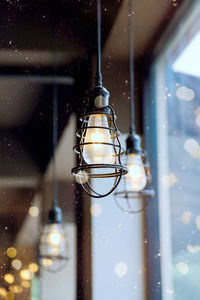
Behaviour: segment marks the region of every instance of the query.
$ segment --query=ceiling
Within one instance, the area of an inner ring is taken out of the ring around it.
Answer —
[[[134,8],[133,12],[134,18],[134,26],[133,30],[134,40],[134,53],[135,59],[139,58],[146,54],[150,45],[151,45],[153,40],[156,42],[156,35],[160,30],[162,25],[171,15],[171,9],[175,7],[172,6],[173,0],[138,0],[134,2]],[[128,0],[123,1],[114,24],[112,28],[108,39],[105,46],[104,53],[105,56],[110,55],[113,60],[129,60],[129,44],[128,21],[129,9],[128,4]]]

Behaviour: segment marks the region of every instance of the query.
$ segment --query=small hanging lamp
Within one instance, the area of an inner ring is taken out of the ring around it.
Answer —
[[[147,205],[151,199],[154,195],[154,191],[152,187],[152,180],[150,172],[150,166],[147,159],[147,153],[142,150],[140,137],[136,133],[135,129],[134,110],[134,56],[133,49],[134,51],[133,42],[133,0],[129,0],[129,35],[130,57],[129,65],[130,69],[130,132],[128,137],[126,141],[126,150],[125,165],[128,169],[128,174],[124,176],[124,180],[115,193],[115,200],[118,207],[122,210],[127,213],[138,213],[144,210]]]
[[[68,259],[69,259],[67,237],[64,230],[63,226],[62,217],[62,211],[58,204],[56,169],[56,157],[55,153],[57,142],[57,86],[54,81],[53,94],[53,155],[53,194],[52,209],[49,211],[47,223],[43,225],[42,231],[40,236],[39,247],[39,262],[41,267],[46,270],[52,272],[56,272],[60,270],[65,266]]]
[[[81,184],[85,192],[90,196],[96,198],[100,198],[105,197],[112,193],[120,182],[122,175],[127,174],[127,168],[121,164],[121,156],[124,152],[121,146],[119,138],[120,133],[119,132],[116,123],[116,116],[113,109],[109,104],[109,92],[102,86],[101,63],[101,0],[97,0],[97,70],[95,82],[95,86],[90,93],[88,105],[84,114],[80,119],[82,123],[81,127],[76,134],[79,139],[80,137],[80,143],[74,147],[74,151],[79,155],[79,166],[72,169],[72,174],[75,178],[77,182]],[[107,192],[103,193],[101,191],[97,191],[91,184],[90,179],[105,179],[105,178],[109,179],[109,187]]]

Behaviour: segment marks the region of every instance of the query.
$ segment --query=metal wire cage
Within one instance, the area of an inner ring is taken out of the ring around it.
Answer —
[[[40,238],[39,249],[39,263],[42,269],[43,269],[50,272],[57,272],[64,268],[66,264],[66,262],[69,258],[68,248],[67,237],[64,231],[63,224],[61,223],[48,223],[43,226],[43,227]]]
[[[145,209],[153,197],[154,197],[155,193],[152,186],[152,179],[150,171],[150,165],[147,158],[147,153],[142,151],[137,151],[135,152],[131,152],[126,155],[126,160],[125,164],[129,171],[127,175],[125,175],[121,183],[116,191],[114,195],[115,197],[115,201],[117,205],[123,212],[131,214],[139,213],[145,210]]]
[[[76,133],[77,137],[80,139],[80,143],[76,145],[73,149],[79,156],[79,166],[72,169],[72,173],[78,183],[80,183],[87,194],[95,198],[99,198],[107,196],[113,192],[120,182],[122,175],[124,175],[128,172],[127,168],[122,165],[121,161],[121,157],[124,153],[119,138],[120,133],[118,130],[116,123],[116,116],[113,109],[109,106],[99,108],[96,107],[83,115],[80,119],[82,126]],[[92,187],[90,179],[102,179],[104,178],[113,178],[112,187],[104,194],[98,192]]]

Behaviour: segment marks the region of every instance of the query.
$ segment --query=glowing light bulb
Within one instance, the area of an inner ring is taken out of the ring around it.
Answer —
[[[124,176],[126,176],[126,187],[128,191],[134,191],[138,192],[144,189],[145,185],[146,187],[147,180],[146,176],[145,171],[142,160],[141,155],[137,154],[128,154],[127,158],[128,174]]]
[[[96,143],[113,143],[109,130],[101,128],[88,128],[85,137],[84,142],[87,143],[93,143],[93,144],[85,145],[83,147],[83,157],[86,163],[91,164],[113,163],[114,163],[115,157],[115,152],[113,146],[109,145],[99,144],[95,144]],[[108,117],[103,114],[99,114],[95,115],[90,115],[88,123],[88,127],[98,126],[103,127],[108,127],[108,122],[107,118]]]
[[[61,242],[62,237],[60,233],[58,232],[50,232],[47,238],[47,241],[49,245],[54,246],[58,246]]]
[[[39,252],[40,250],[41,261],[43,266],[49,266],[53,263],[51,259],[56,259],[56,257],[61,257],[59,256],[67,257],[68,250],[65,233],[64,232],[63,225],[59,223],[53,223],[51,224],[46,224],[43,229],[40,239]],[[43,261],[41,260],[46,259]]]
[[[43,266],[47,267],[52,265],[53,263],[51,259],[46,258],[45,257],[42,261]]]

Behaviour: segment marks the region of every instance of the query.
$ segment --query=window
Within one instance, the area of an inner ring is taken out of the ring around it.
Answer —
[[[149,263],[149,299],[180,300],[199,299],[200,291],[199,279],[200,275],[200,203],[199,199],[200,191],[200,92],[199,84],[200,74],[200,1],[193,1],[189,8],[184,7],[182,12],[187,12],[176,27],[174,22],[170,28],[174,35],[168,40],[164,49],[155,60],[151,69],[150,78],[146,86],[146,118],[145,125],[148,148],[151,154],[151,163],[154,168],[154,181],[157,193],[157,202],[151,203],[148,209],[148,215],[147,219]],[[150,93],[152,98],[149,100]]]

